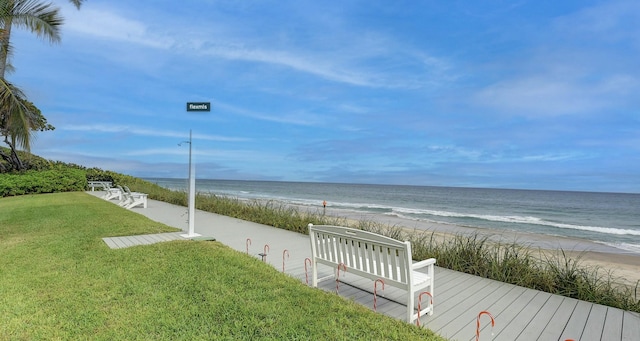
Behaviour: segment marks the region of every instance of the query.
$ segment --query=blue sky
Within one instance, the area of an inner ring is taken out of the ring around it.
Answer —
[[[57,130],[38,134],[31,151],[43,157],[145,177],[188,177],[188,145],[177,146],[193,132],[193,157],[198,178],[335,182],[628,192],[640,193],[640,2],[635,0],[588,1],[194,1],[160,1],[88,0],[78,12],[67,1],[55,0],[65,18],[61,43],[52,45],[23,30],[14,29],[12,38],[15,72],[6,77],[24,91]],[[211,102],[211,113],[186,112],[186,102]]]

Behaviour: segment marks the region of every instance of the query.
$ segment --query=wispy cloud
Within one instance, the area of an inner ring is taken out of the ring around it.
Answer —
[[[233,105],[217,100],[211,100],[212,106],[217,108],[221,111],[260,120],[288,124],[306,126],[313,126],[318,125],[321,119],[312,114],[299,111],[291,113],[281,112],[275,114],[260,112]]]
[[[477,90],[471,97],[473,103],[509,115],[533,118],[580,114],[590,115],[597,112],[601,115],[640,106],[640,99],[636,95],[640,90],[640,66],[637,56],[640,51],[640,4],[636,1],[611,1],[558,18],[550,25],[540,28],[540,38],[533,44],[525,47],[523,52],[516,58],[512,56],[502,62],[510,67],[504,68],[496,81]]]
[[[107,39],[115,41],[131,43],[148,47],[166,49],[174,44],[174,39],[166,36],[155,34],[142,21],[130,19],[125,16],[115,12],[109,7],[104,7],[99,4],[94,6],[85,6],[80,12],[68,5],[65,6],[64,14],[65,18],[65,29],[75,33],[103,39]]]
[[[579,114],[586,114],[609,108],[615,108],[629,100],[626,94],[632,91],[640,89],[640,80],[628,75],[615,75],[596,81],[589,81],[585,79],[561,79],[551,73],[544,75],[526,75],[521,78],[508,79],[491,85],[479,91],[473,96],[473,100],[480,105],[496,109],[501,112],[516,116],[537,117]]]
[[[142,128],[133,126],[102,124],[94,124],[92,125],[68,125],[59,127],[60,130],[107,133],[122,134],[130,134],[143,136],[162,137],[167,137],[179,139],[183,139],[187,137],[184,132],[180,132],[167,130]],[[196,133],[191,137],[195,139],[204,140],[232,142],[237,142],[250,141],[251,139],[239,137],[231,137],[207,134]]]
[[[620,0],[616,1],[606,1],[594,6],[588,7],[574,13],[560,17],[555,20],[555,29],[572,38],[576,38],[582,40],[597,40],[611,43],[618,42],[628,42],[635,46],[635,48],[640,48],[640,2],[633,0]]]
[[[366,36],[355,40],[352,32],[336,38],[336,43],[321,47],[310,47],[309,43],[292,41],[287,44],[271,41],[275,39],[249,35],[258,33],[237,32],[237,28],[224,27],[211,30],[198,27],[183,27],[174,24],[175,30],[159,32],[144,21],[144,17],[140,19],[133,19],[126,14],[118,13],[106,6],[85,7],[80,13],[72,9],[65,11],[67,22],[65,29],[90,37],[133,44],[150,48],[167,50],[184,55],[222,58],[227,60],[267,64],[292,70],[330,81],[355,86],[377,88],[414,88],[438,86],[454,78],[449,63],[442,58],[431,55],[424,51],[416,51],[400,45],[391,38],[379,33],[369,31]],[[379,67],[380,63],[387,64],[387,67]],[[422,72],[416,74],[416,67]]]

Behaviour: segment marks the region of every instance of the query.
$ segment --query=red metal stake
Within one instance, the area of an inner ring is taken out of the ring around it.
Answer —
[[[265,244],[263,251],[263,253],[259,254],[262,258],[263,262],[266,262],[266,258],[269,250],[269,245],[267,244]]]
[[[341,268],[342,268],[346,275],[347,268],[345,264],[343,263],[339,263],[337,267],[336,285],[336,293],[338,294],[339,281],[340,269]]]
[[[418,316],[416,322],[418,327],[419,325],[420,327],[420,321],[421,303],[422,295],[424,294],[428,295],[431,299],[430,300],[430,304],[433,305],[433,297],[431,293],[429,292],[422,292],[418,297]]]
[[[493,316],[487,311],[483,311],[478,314],[477,321],[477,322],[476,341],[479,341],[480,327],[480,318],[483,314],[487,314],[491,319],[491,324],[493,328],[495,325],[495,321]]]
[[[284,274],[285,270],[285,253],[287,257],[288,260],[289,256],[289,253],[287,249],[286,248],[283,252],[283,257],[282,255],[283,262],[282,271]]]
[[[377,311],[377,285],[379,282],[382,283],[382,290],[384,290],[385,285],[383,280],[381,279],[377,279],[374,284],[374,311]]]

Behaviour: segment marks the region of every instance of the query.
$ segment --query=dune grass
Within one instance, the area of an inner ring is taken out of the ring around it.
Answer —
[[[443,340],[427,330],[377,314],[355,303],[326,292],[309,287],[254,258],[233,250],[217,242],[178,241],[112,250],[100,239],[107,236],[168,232],[174,229],[84,193],[61,193],[0,198],[0,340],[75,339],[112,340],[297,340],[381,339],[388,340]]]

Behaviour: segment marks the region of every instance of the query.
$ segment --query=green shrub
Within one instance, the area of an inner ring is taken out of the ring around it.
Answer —
[[[66,167],[60,167],[56,169],[41,171],[32,170],[20,173],[3,174],[0,178],[0,197],[32,194],[77,191],[83,191],[87,185],[85,171]]]

